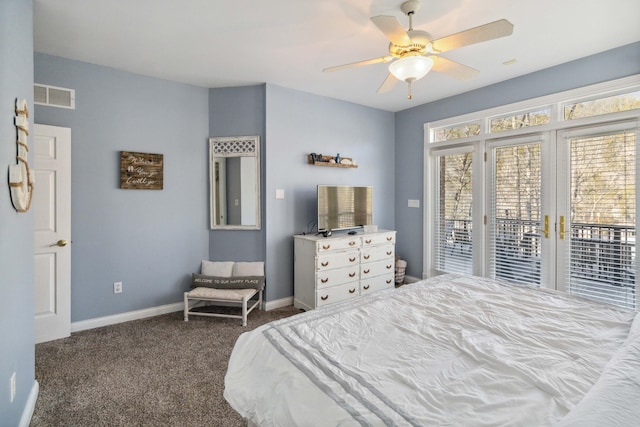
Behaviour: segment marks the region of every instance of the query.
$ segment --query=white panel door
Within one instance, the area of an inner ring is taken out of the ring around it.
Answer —
[[[71,129],[36,124],[34,128],[33,159],[35,174],[35,184],[32,205],[34,212],[35,264],[35,343],[45,342],[70,336],[70,328],[71,230]]]

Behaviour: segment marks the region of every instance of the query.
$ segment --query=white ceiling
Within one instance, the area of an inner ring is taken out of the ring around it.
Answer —
[[[414,28],[428,31],[434,39],[503,18],[515,24],[512,36],[457,49],[441,55],[480,70],[480,74],[471,81],[462,82],[433,71],[413,85],[414,99],[408,101],[406,84],[400,82],[387,94],[375,94],[387,74],[387,64],[377,64],[324,74],[322,68],[387,55],[388,41],[368,18],[377,15],[395,15],[406,28],[409,20],[398,9],[403,0],[279,0],[259,1],[205,0],[35,0],[34,21],[34,45],[35,51],[170,80],[210,88],[268,83],[390,111],[397,111],[474,89],[640,40],[640,0],[424,0],[414,19]],[[502,64],[515,59],[514,65]]]

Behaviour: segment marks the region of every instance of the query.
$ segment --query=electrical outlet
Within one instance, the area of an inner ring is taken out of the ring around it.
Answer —
[[[410,199],[408,201],[408,207],[419,208],[420,206],[420,200]]]
[[[113,285],[113,290],[114,294],[122,293],[122,289],[123,285],[122,282],[114,282]]]
[[[10,380],[10,399],[11,403],[13,402],[16,394],[16,373],[14,372],[11,377]]]

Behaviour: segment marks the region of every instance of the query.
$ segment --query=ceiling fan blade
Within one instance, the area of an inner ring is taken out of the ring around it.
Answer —
[[[479,70],[439,56],[430,56],[435,61],[432,70],[439,72],[460,80],[469,80],[475,77],[479,72]]]
[[[507,36],[513,34],[513,24],[506,19],[502,19],[497,21],[476,27],[454,34],[438,39],[432,42],[432,48],[433,52],[439,53],[465,46]]]
[[[331,72],[349,68],[363,66],[378,63],[383,63],[391,61],[394,57],[389,55],[381,57],[370,59],[342,65],[330,67],[323,69],[323,72]]]
[[[390,73],[389,73],[386,78],[378,89],[376,93],[384,93],[389,91],[393,89],[398,80]]]
[[[407,46],[411,44],[411,40],[406,31],[394,16],[379,15],[377,16],[371,17],[371,21],[378,27],[393,44],[401,46]]]

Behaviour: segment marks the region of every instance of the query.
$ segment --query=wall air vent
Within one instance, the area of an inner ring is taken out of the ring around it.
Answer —
[[[34,84],[34,104],[70,109],[75,109],[75,90],[71,89],[38,84]]]

